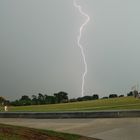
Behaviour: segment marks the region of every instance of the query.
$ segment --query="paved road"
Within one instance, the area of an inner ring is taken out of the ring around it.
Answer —
[[[107,119],[6,119],[0,118],[0,123],[1,123],[24,126],[36,128],[47,129],[59,131],[63,132],[74,133],[83,135],[91,137],[98,138],[105,140],[140,140],[140,118],[133,118]]]

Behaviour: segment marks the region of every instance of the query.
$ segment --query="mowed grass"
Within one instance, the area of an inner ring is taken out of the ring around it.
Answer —
[[[29,112],[27,111],[36,112],[53,112],[70,111],[88,111],[105,110],[118,110],[123,109],[121,110],[134,109],[140,109],[140,99],[139,99],[132,97],[122,97],[122,98],[104,99],[103,99],[88,101],[77,102],[69,103],[54,104],[48,105],[38,105],[26,106],[12,107],[14,106],[9,107],[9,111],[17,112],[18,111],[24,111]]]

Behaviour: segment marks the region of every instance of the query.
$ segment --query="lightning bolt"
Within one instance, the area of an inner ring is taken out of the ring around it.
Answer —
[[[81,25],[79,30],[79,34],[77,38],[77,43],[81,51],[82,56],[84,64],[84,72],[82,76],[82,85],[81,89],[82,87],[81,92],[82,98],[84,95],[84,90],[85,82],[85,78],[87,74],[87,64],[85,55],[83,47],[80,42],[82,35],[83,30],[86,26],[88,23],[90,19],[89,15],[88,15],[84,12],[83,11],[81,5],[78,5],[76,1],[77,0],[73,0],[73,3],[74,7],[75,7],[79,10],[80,14],[86,18],[85,22]]]

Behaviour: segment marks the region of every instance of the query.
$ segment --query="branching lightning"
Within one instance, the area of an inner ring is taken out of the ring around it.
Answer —
[[[80,42],[82,35],[82,33],[84,28],[84,26],[85,28],[88,23],[90,19],[89,15],[88,15],[84,12],[83,11],[81,5],[78,5],[76,1],[77,0],[73,0],[74,7],[75,7],[79,10],[80,14],[86,18],[85,22],[81,25],[79,30],[79,34],[77,38],[77,43],[80,48],[83,60],[84,64],[84,72],[82,76],[82,85],[81,89],[82,87],[81,92],[82,98],[84,95],[84,89],[85,83],[85,79],[87,72],[87,64],[85,55],[83,47]]]

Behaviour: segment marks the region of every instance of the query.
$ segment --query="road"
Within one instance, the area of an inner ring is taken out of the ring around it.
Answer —
[[[127,118],[99,119],[12,119],[14,118],[8,119],[4,118],[0,118],[0,123],[2,123],[14,125],[25,126],[29,127],[36,128],[46,129],[59,131],[64,132],[73,133],[91,137],[103,139],[101,140],[139,140],[140,138],[140,118]]]

